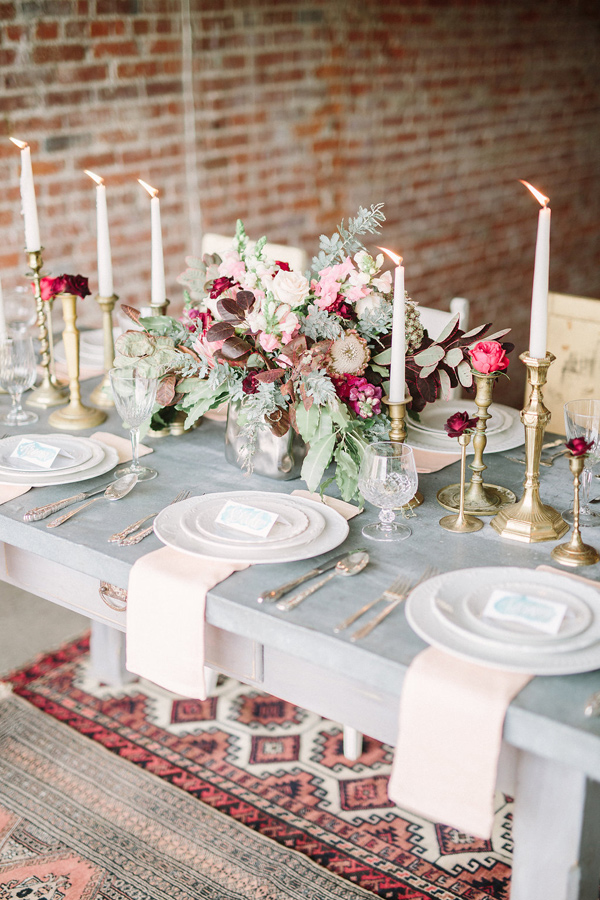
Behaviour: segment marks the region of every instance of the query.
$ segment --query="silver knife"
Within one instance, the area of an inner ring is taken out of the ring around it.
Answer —
[[[26,522],[38,521],[58,511],[71,504],[88,498],[103,491],[112,483],[113,479],[92,490],[78,493],[72,496],[50,504],[32,509],[24,514],[23,519]]]
[[[274,602],[288,592],[306,581],[323,573],[336,566],[339,561],[344,559],[350,554],[358,551],[348,551],[331,559],[301,576],[275,589],[261,593],[257,600],[258,603],[269,602]]]

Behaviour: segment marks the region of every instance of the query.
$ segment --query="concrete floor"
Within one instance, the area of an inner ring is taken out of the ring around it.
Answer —
[[[30,661],[39,653],[55,649],[62,643],[80,635],[89,628],[89,620],[78,614],[7,584],[0,582],[0,677],[14,668],[22,666]]]

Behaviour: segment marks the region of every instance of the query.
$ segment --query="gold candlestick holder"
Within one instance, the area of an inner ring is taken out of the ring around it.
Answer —
[[[459,488],[459,499],[458,514],[446,516],[439,520],[440,526],[446,530],[458,533],[473,533],[480,530],[483,526],[483,521],[475,516],[465,514],[466,451],[471,437],[471,433],[466,433],[458,436],[458,441],[461,447],[461,478]]]
[[[498,485],[484,483],[483,473],[487,467],[483,461],[483,455],[487,442],[486,430],[488,421],[491,417],[489,410],[492,400],[493,389],[499,373],[487,374],[474,372],[473,375],[476,385],[475,403],[477,407],[478,422],[473,437],[474,456],[469,466],[473,473],[469,484],[464,494],[464,509],[474,515],[494,515],[503,507],[516,502],[516,495],[508,489]],[[451,484],[441,489],[436,496],[441,506],[450,510],[459,510],[461,488],[460,484]]]
[[[594,547],[583,543],[580,532],[579,521],[579,503],[580,477],[584,467],[585,455],[575,456],[571,454],[569,458],[569,465],[573,475],[574,493],[573,516],[573,531],[570,541],[559,545],[551,551],[552,558],[562,565],[572,567],[592,565],[600,561],[600,555]]]
[[[389,440],[397,442],[404,443],[406,439],[407,433],[405,421],[406,409],[406,404],[411,401],[412,397],[408,393],[403,401],[391,401],[387,396],[382,398],[382,402],[388,405],[390,421]],[[418,489],[414,496],[405,506],[411,509],[421,505],[424,499],[423,494]]]
[[[112,315],[115,304],[119,298],[115,293],[109,297],[96,296],[96,301],[102,310],[103,332],[104,364],[105,373],[102,380],[91,393],[90,399],[93,404],[102,408],[114,408],[114,400],[110,380],[109,371],[113,367],[115,354]]]
[[[555,359],[554,355],[548,352],[543,360],[530,357],[528,353],[521,354],[519,358],[526,365],[528,382],[531,387],[531,393],[527,407],[521,411],[521,417],[525,430],[525,445],[526,471],[523,496],[517,503],[504,507],[491,521],[492,527],[503,537],[523,542],[539,542],[559,539],[568,529],[568,525],[554,508],[541,502],[539,492],[539,474],[541,453],[544,433],[551,414],[543,403],[542,387],[546,384],[548,368]]]
[[[52,413],[49,417],[48,422],[53,427],[69,430],[77,430],[95,427],[103,422],[107,416],[101,410],[84,406],[81,401],[79,377],[79,332],[76,325],[76,307],[77,295],[62,292],[61,297],[65,327],[63,336],[69,381],[70,400],[67,406]]]
[[[27,406],[45,409],[63,404],[67,402],[65,387],[57,382],[52,371],[52,363],[50,335],[48,324],[50,320],[50,310],[42,300],[40,283],[43,264],[42,255],[42,249],[35,251],[26,251],[29,266],[33,283],[36,308],[36,322],[38,330],[38,338],[40,346],[40,363],[42,371],[42,380],[40,385],[31,392],[26,402]]]
[[[160,304],[156,304],[151,302],[150,306],[151,314],[154,316],[162,316],[166,315],[166,310],[169,305],[170,301],[166,299]]]

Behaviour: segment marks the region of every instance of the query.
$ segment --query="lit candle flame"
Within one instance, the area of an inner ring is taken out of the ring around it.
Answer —
[[[28,147],[28,143],[23,141],[21,141],[12,137],[9,137],[10,141],[14,144],[20,149],[22,150]]]
[[[159,190],[149,185],[141,179],[138,179],[138,182],[142,185],[152,198],[158,197]]]
[[[396,266],[402,266],[403,258],[392,251],[386,248],[382,247],[377,248],[381,250],[394,262]]]
[[[88,170],[84,170],[84,173],[94,180],[97,185],[101,185],[104,184],[104,179],[100,176]]]
[[[549,198],[544,195],[526,181],[519,179],[522,184],[534,195],[542,207],[546,207],[549,202]]]

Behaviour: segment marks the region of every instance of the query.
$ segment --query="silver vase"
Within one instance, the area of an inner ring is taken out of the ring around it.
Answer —
[[[300,436],[291,428],[284,436],[279,437],[274,435],[267,425],[260,428],[253,460],[253,473],[277,480],[291,480],[300,477],[302,464],[307,452],[307,446]],[[240,468],[239,455],[244,443],[238,423],[238,415],[242,404],[229,402],[225,438],[225,456],[228,462]]]

